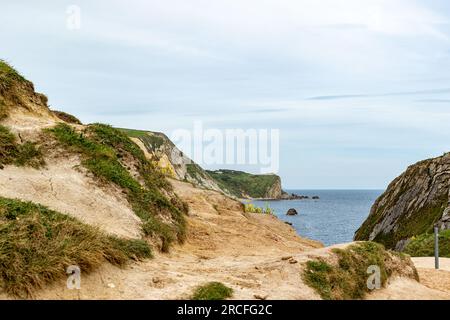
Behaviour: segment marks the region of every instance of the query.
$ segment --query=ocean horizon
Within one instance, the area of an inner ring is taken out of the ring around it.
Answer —
[[[371,208],[375,201],[385,190],[361,189],[318,189],[314,190],[310,189],[288,189],[286,192],[300,195],[309,196],[309,199],[287,200],[254,200],[249,201],[259,207],[264,207],[268,204],[274,211],[275,215],[284,221],[291,223],[294,228],[300,236],[320,241],[326,246],[353,241],[354,234],[368,216]],[[290,208],[295,209],[299,215],[291,216],[285,215]],[[316,200],[310,199],[314,196],[319,196],[320,199]]]

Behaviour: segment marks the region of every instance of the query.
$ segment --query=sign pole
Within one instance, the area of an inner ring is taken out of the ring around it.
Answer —
[[[435,251],[434,249],[435,257],[435,269],[439,269],[439,229],[437,225],[435,225],[434,228],[434,234],[435,238],[434,245]]]

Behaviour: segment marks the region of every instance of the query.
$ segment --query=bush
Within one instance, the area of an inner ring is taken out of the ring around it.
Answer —
[[[274,213],[273,208],[272,210],[268,204],[267,203],[265,208],[262,208],[258,207],[251,203],[244,205],[244,211],[248,213],[256,213],[267,214],[271,214],[273,215]]]
[[[206,284],[196,288],[192,297],[192,300],[223,300],[232,296],[233,290],[230,288],[219,282],[210,282]]]
[[[430,234],[426,233],[415,237],[412,237],[411,240],[406,247],[404,251],[405,253],[415,257],[430,257],[434,256],[434,234]],[[450,230],[444,230],[439,233],[439,253],[440,257],[450,258]]]
[[[146,235],[160,237],[162,245],[161,249],[164,253],[169,250],[170,244],[176,239],[183,241],[185,234],[185,219],[183,214],[186,213],[186,206],[180,201],[172,203],[160,190],[171,191],[170,186],[163,175],[154,168],[147,160],[141,149],[134,143],[122,131],[103,124],[95,124],[91,125],[81,132],[77,132],[67,124],[59,124],[50,130],[59,141],[67,148],[82,155],[82,164],[101,180],[113,183],[125,190],[129,201],[135,213],[143,222],[143,229]],[[135,179],[126,168],[121,159],[127,159],[133,162],[143,181],[144,186]],[[159,216],[165,216],[171,218],[173,225],[162,222]]]

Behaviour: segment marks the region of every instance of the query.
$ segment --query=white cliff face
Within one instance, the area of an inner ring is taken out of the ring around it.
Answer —
[[[449,204],[450,182],[450,152],[440,157],[423,161],[409,167],[407,171],[393,181],[383,195],[375,202],[367,219],[355,234],[355,240],[374,240],[382,243],[391,248],[401,249],[408,238],[426,232],[430,232],[436,223],[443,229],[450,229],[450,208]]]
[[[150,156],[152,160],[170,176],[181,181],[187,181],[199,187],[212,190],[223,192],[214,180],[199,166],[178,149],[166,135],[156,132],[147,132],[147,136],[143,136],[138,138],[141,142],[140,147],[145,147],[146,151]]]
[[[281,183],[281,179],[278,177],[273,185],[268,189],[266,193],[265,198],[272,199],[279,199],[281,198],[283,193]]]

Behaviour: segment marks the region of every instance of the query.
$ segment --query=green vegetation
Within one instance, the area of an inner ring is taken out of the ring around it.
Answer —
[[[315,289],[320,295],[324,299],[340,300],[345,299],[362,299],[369,290],[367,287],[367,278],[368,280],[367,268],[372,265],[380,266],[381,278],[381,285],[384,286],[388,278],[400,267],[392,262],[392,254],[385,250],[382,245],[372,242],[363,242],[357,244],[351,245],[345,249],[334,249],[333,252],[337,257],[337,264],[331,263],[322,258],[318,258],[308,261],[304,270],[302,276],[306,284]],[[403,261],[405,257],[401,257]]]
[[[68,123],[81,125],[82,124],[80,120],[74,116],[65,112],[54,110],[50,111],[60,119]],[[45,103],[46,105],[46,102]]]
[[[130,137],[139,138],[143,136],[147,135],[147,131],[133,129],[119,128],[117,129],[123,132],[128,136]]]
[[[14,82],[22,82],[26,81],[26,79],[16,71],[13,67],[3,60],[0,60],[0,94],[2,95],[13,86]]]
[[[35,289],[40,288],[46,284],[67,276],[66,268],[71,265],[79,266],[83,273],[88,273],[96,268],[106,261],[118,266],[122,266],[130,259],[137,260],[151,257],[151,249],[144,240],[126,240],[104,234],[96,228],[86,225],[73,218],[33,203],[10,199],[0,198],[0,287],[8,293],[22,298],[31,295]]]
[[[249,204],[244,204],[244,211],[248,213],[255,213],[268,214],[272,214],[273,216],[274,212],[273,210],[267,203],[266,206],[264,208],[258,207],[251,203],[247,203]]]
[[[156,135],[157,134],[147,134],[139,138],[143,141],[145,145],[150,146],[151,150],[155,150],[160,148],[164,143],[164,138],[161,137]]]
[[[4,165],[13,164],[19,166],[30,166],[36,168],[42,167],[45,163],[42,156],[41,150],[37,147],[35,143],[30,142],[26,142],[22,144],[18,144],[16,137],[12,134],[8,128],[0,125],[0,166]]]
[[[196,180],[201,186],[202,184],[202,180],[212,180],[212,177],[209,176],[208,173],[195,163],[188,163],[190,164],[186,164],[186,167],[187,173],[191,178]]]
[[[406,247],[404,251],[405,253],[415,257],[429,257],[434,256],[434,234],[426,233],[421,235],[413,237]],[[444,230],[439,233],[439,253],[440,257],[450,258],[450,230]]]
[[[120,128],[119,130],[123,131],[127,136],[135,138],[139,138],[146,146],[150,147],[150,150],[153,151],[159,148],[163,145],[165,141],[163,137],[159,136],[161,134],[141,130],[131,129]]]
[[[239,198],[244,198],[248,197],[257,198],[266,198],[268,191],[272,188],[274,184],[278,183],[280,178],[276,175],[269,174],[263,175],[255,175],[244,172],[231,170],[220,170],[216,171],[206,171],[218,184],[222,189],[227,190],[233,195]]]
[[[232,296],[233,290],[230,288],[219,282],[210,282],[206,284],[196,288],[192,297],[192,300],[223,300]]]
[[[0,120],[1,120],[5,119],[8,115],[8,113],[6,105],[4,100],[0,95]]]
[[[25,83],[28,87],[33,85],[29,82],[4,60],[0,60],[0,120],[8,116],[7,101],[17,104],[23,104],[20,95],[17,90],[18,84],[23,84]]]
[[[167,251],[174,240],[183,241],[185,237],[185,220],[184,215],[187,211],[187,206],[173,194],[170,200],[163,194],[171,192],[171,186],[160,172],[148,161],[140,148],[128,138],[124,132],[107,125],[95,124],[89,126],[79,133],[67,124],[60,124],[49,130],[68,150],[82,154],[82,164],[98,178],[106,183],[111,182],[124,189],[135,213],[143,222],[143,229],[146,235],[157,237],[161,240],[161,251]],[[131,173],[132,168],[139,174],[142,184]],[[163,222],[163,216],[165,221],[169,220],[171,223]]]
[[[405,206],[401,209],[395,206],[402,203],[409,203],[418,197],[414,193],[417,188],[417,181],[429,177],[429,168],[436,159],[429,159],[417,163],[411,166],[400,176],[391,183],[386,192],[378,198],[369,216],[355,233],[355,241],[368,240],[376,225],[382,221],[392,210],[401,211],[395,223],[396,229],[385,233],[380,231],[373,240],[382,244],[387,248],[394,248],[399,241],[423,234],[432,232],[434,224],[439,220],[449,201],[448,192],[443,192],[440,194],[431,193],[424,205],[415,203],[407,207]],[[425,184],[421,192],[425,193],[427,187]]]

